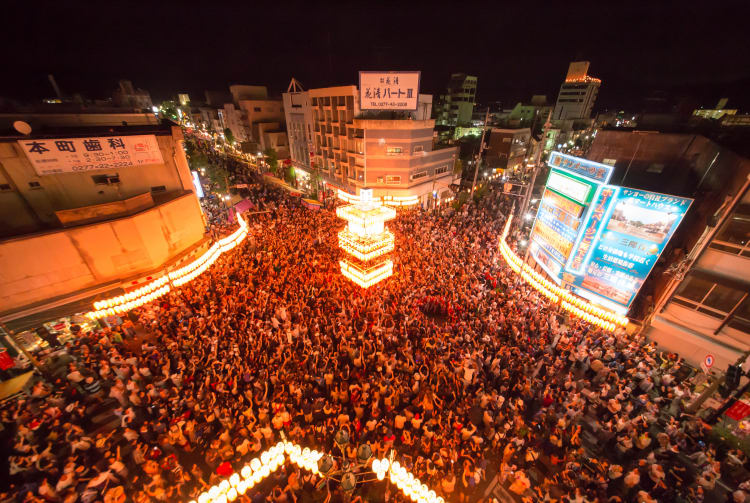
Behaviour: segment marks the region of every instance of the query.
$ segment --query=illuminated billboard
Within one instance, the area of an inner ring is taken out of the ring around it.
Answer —
[[[586,216],[592,201],[599,193],[601,185],[610,179],[613,167],[565,155],[554,151],[550,157],[550,172],[530,237],[531,243],[529,252],[535,260],[555,281],[560,282],[560,274],[579,238],[581,223]]]
[[[420,71],[388,71],[384,72],[366,71],[359,71],[360,110],[392,110],[415,111],[418,107],[418,99],[420,83]]]
[[[607,186],[614,193],[596,226],[598,228],[590,246],[584,248],[584,253],[579,255],[580,248],[575,252],[563,275],[563,280],[571,285],[576,293],[595,301],[607,304],[612,301],[622,311],[630,305],[692,203],[692,199],[633,189]],[[576,271],[577,259],[584,255],[581,267]],[[586,226],[587,231],[590,226],[590,219]]]
[[[630,305],[690,206],[691,199],[608,185],[613,167],[553,151],[548,162],[551,169],[530,237],[529,252],[537,264],[547,272],[553,280],[572,289],[575,293],[623,314]]]

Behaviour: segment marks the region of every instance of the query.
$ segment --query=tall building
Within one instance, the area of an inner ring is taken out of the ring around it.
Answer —
[[[488,168],[493,169],[500,169],[513,171],[519,169],[525,172],[526,164],[526,160],[529,152],[531,136],[531,132],[530,128],[510,129],[491,128],[490,133],[487,150],[485,154],[485,161]]]
[[[46,114],[33,115],[9,114],[0,116],[0,208],[4,217],[0,217],[0,322],[12,329],[20,327],[31,318],[50,320],[44,313],[54,309],[65,313],[90,311],[93,300],[123,293],[147,277],[158,278],[179,261],[191,257],[206,242],[204,220],[184,151],[182,131],[179,127],[153,123],[153,114],[112,114],[107,121],[103,115],[67,114],[63,117]]]
[[[289,146],[290,156],[295,167],[305,170],[309,173],[311,162],[310,154],[313,143],[313,117],[309,93],[293,78],[286,93],[282,96],[283,100]]]
[[[445,94],[441,95],[435,108],[435,120],[437,125],[456,126],[470,125],[476,100],[477,77],[467,75],[463,73],[456,73],[452,75]]]
[[[282,100],[269,98],[265,86],[233,85],[230,90],[233,101],[225,104],[218,112],[222,128],[229,128],[237,141],[243,143],[243,148],[248,152],[264,151],[268,148],[274,148],[277,152],[279,159],[289,157],[288,145],[285,136],[285,118]]]
[[[636,317],[646,319],[646,336],[659,343],[659,349],[677,352],[693,365],[699,366],[708,354],[714,357],[716,369],[723,370],[750,349],[750,193],[750,159],[701,135],[613,130],[599,130],[586,157],[615,167],[610,183],[695,198],[689,211],[635,301]]]
[[[352,85],[308,90],[313,121],[313,140],[312,155],[314,167],[331,187],[339,188],[351,194],[357,194],[361,188],[372,188],[375,197],[413,197],[425,206],[435,199],[441,200],[452,196],[449,186],[453,180],[453,166],[458,153],[455,147],[435,149],[433,145],[434,120],[429,119],[430,110],[425,104],[431,101],[431,96],[420,95],[417,111],[408,114],[361,112],[357,87]]]
[[[566,78],[560,89],[552,119],[556,121],[589,119],[597,96],[601,81],[588,75],[589,61],[580,61],[570,63]]]

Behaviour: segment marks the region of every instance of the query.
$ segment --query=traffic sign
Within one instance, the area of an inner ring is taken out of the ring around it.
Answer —
[[[710,354],[709,354],[705,356],[704,363],[707,368],[711,368],[713,366],[714,362],[714,356]]]

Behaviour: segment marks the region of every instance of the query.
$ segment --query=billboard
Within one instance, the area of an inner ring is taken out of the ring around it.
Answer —
[[[692,203],[692,199],[609,185],[613,167],[555,152],[549,158],[550,172],[530,238],[529,252],[535,260],[556,282],[564,284],[578,294],[623,314],[630,305]]]
[[[130,136],[96,137],[18,140],[19,145],[39,176],[67,173],[83,172],[92,170],[115,169],[134,166],[164,163],[156,137],[152,135],[136,135]]]
[[[615,192],[597,225],[598,231],[585,251],[585,257],[579,270],[575,269],[579,248],[563,274],[563,280],[572,285],[575,292],[589,298],[601,297],[623,308],[629,307],[692,203],[692,199],[627,188],[607,187]],[[590,226],[590,219],[586,226],[587,230]]]
[[[582,176],[563,168],[551,168],[530,238],[533,244],[530,251],[536,262],[543,266],[556,281],[560,281],[559,272],[567,262],[579,235],[581,223],[592,200],[597,193],[600,183],[595,179]],[[558,271],[554,275],[551,271]]]
[[[413,111],[417,110],[420,80],[420,71],[399,71],[381,72],[359,71],[360,110],[394,110]]]
[[[197,198],[201,198],[205,197],[204,190],[203,192],[202,186],[198,172],[194,170],[191,171],[193,185],[196,191]]]

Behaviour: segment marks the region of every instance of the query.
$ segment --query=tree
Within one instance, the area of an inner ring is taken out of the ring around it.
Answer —
[[[463,161],[460,159],[456,159],[455,164],[454,162],[453,173],[456,175],[461,175],[463,171]]]
[[[272,148],[270,147],[265,150],[264,154],[266,158],[266,162],[267,162],[270,169],[273,173],[277,174],[278,164],[278,153]]]
[[[175,122],[179,122],[179,117],[176,105],[173,101],[164,101],[161,106],[161,113],[163,117]]]
[[[225,128],[224,131],[224,135],[226,142],[230,144],[231,145],[235,143],[236,141],[234,136],[233,133],[230,128]]]

